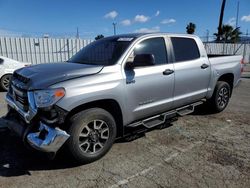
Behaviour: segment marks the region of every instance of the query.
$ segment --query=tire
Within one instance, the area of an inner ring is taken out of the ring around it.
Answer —
[[[70,120],[70,126],[69,131],[70,137],[67,143],[67,146],[70,152],[77,161],[83,164],[89,163],[97,160],[104,156],[108,152],[112,146],[115,140],[116,136],[116,125],[115,121],[113,117],[110,113],[103,109],[99,108],[93,108],[82,111],[73,116]]]
[[[215,87],[215,89],[212,98],[208,100],[208,106],[209,106],[211,111],[215,113],[218,113],[224,110],[227,106],[229,102],[231,94],[231,89],[230,85],[226,82],[222,81],[218,81]]]
[[[3,76],[2,77],[0,81],[1,90],[2,88],[4,91],[8,91],[9,87],[9,83],[11,79],[12,75],[11,74],[7,74]]]

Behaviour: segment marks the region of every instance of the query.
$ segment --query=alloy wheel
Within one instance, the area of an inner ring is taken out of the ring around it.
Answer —
[[[94,120],[90,122],[82,129],[82,130],[79,136],[79,146],[83,153],[94,154],[102,150],[107,141],[109,137],[109,128],[107,124],[107,123],[102,120]]]
[[[3,89],[8,90],[11,77],[12,76],[7,75],[2,78],[2,83]]]
[[[222,87],[219,92],[218,95],[219,95],[217,101],[220,108],[224,108],[227,104],[229,100],[229,92],[228,88],[224,87]]]

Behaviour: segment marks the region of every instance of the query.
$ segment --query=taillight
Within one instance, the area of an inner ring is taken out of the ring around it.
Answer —
[[[244,59],[242,59],[241,62],[241,74],[244,70]]]

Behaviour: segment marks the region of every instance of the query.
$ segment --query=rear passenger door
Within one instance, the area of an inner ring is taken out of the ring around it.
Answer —
[[[195,102],[205,97],[207,92],[208,87],[210,78],[210,72],[211,74],[209,63],[208,65],[207,57],[201,57],[200,52],[195,39],[191,38],[175,37],[171,37],[172,46],[174,59],[175,79],[174,100],[174,107],[179,107],[190,103]]]
[[[132,62],[134,55],[143,54],[150,54],[154,55],[155,60],[155,64],[147,66],[132,68],[134,69],[125,70],[126,82],[125,91],[126,89],[127,110],[130,114],[125,118],[129,118],[130,122],[136,120],[150,116],[172,108],[173,102],[174,76],[174,72],[167,74],[163,72],[167,70],[173,70],[173,64],[168,62],[168,55],[166,47],[165,38],[163,37],[154,37],[145,39],[137,43],[134,48],[127,61],[128,62]]]

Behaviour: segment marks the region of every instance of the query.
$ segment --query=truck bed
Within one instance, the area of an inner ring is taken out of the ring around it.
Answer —
[[[226,54],[228,55],[222,54],[207,54],[208,58],[221,57],[225,57],[236,56],[233,54],[228,54],[230,55]]]
[[[241,75],[241,64],[242,56],[240,55],[222,55],[212,54],[208,54],[208,58],[211,64],[213,70],[214,69],[216,71],[217,75],[222,75],[226,73],[230,73],[234,74],[234,87],[239,82]]]

